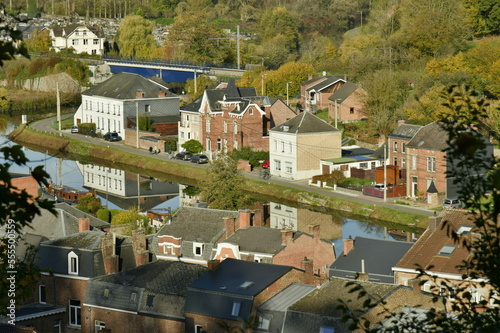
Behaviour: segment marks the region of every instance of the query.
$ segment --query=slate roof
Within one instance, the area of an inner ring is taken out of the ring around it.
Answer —
[[[256,227],[247,227],[249,228],[235,230],[235,233],[226,238],[223,242],[234,244],[239,246],[240,251],[258,252],[261,253],[276,254],[286,246],[282,244],[281,229],[276,229]],[[295,233],[294,238],[297,238],[298,233]]]
[[[244,261],[228,258],[223,261],[213,270],[208,271],[190,285],[189,284],[185,309],[189,313],[200,314],[213,317],[237,320],[247,319],[251,314],[253,302],[253,298],[274,282],[293,269],[292,267]],[[241,306],[240,310],[237,316],[231,316],[234,302],[239,302]]]
[[[391,268],[404,256],[414,243],[387,240],[383,240],[360,237],[356,237],[354,241],[354,248],[346,255],[340,255],[329,268],[329,277],[339,277],[343,278],[354,279],[356,273],[361,272],[361,261],[364,260],[365,266],[365,272],[368,273],[369,281],[375,282],[394,283],[394,276]]]
[[[312,90],[319,91],[320,91],[334,84],[339,81],[346,82],[344,79],[344,76],[327,76],[326,79],[319,82],[310,87],[305,90],[308,92]]]
[[[293,283],[258,307],[259,310],[280,311],[285,311],[293,304],[304,297],[311,292],[317,288],[311,285],[307,285],[298,283]]]
[[[28,320],[36,318],[43,317],[66,312],[66,306],[61,306],[50,304],[31,303],[33,304],[27,304],[20,307],[16,309],[16,321],[21,321]]]
[[[471,255],[467,249],[460,243],[455,243],[452,238],[448,236],[447,227],[443,228],[445,220],[448,226],[452,228],[456,231],[462,226],[468,226],[473,227],[474,225],[472,213],[462,210],[449,209],[442,211],[438,218],[442,218],[442,222],[437,226],[435,230],[428,228],[406,254],[395,264],[395,268],[416,269],[418,265],[425,269],[431,265],[434,267],[430,270],[434,272],[454,274],[463,274],[456,267]],[[444,246],[448,246],[454,248],[450,255],[443,254],[439,254]],[[468,232],[467,234],[460,237],[471,237],[472,232]]]
[[[392,138],[406,139],[408,140],[414,137],[416,134],[423,126],[410,124],[400,124],[395,130],[390,133],[389,137]]]
[[[212,209],[193,207],[181,207],[172,218],[171,223],[163,226],[158,232],[158,236],[167,235],[174,236],[182,239],[208,243],[217,241],[225,232],[223,217],[239,218],[239,212],[235,211],[218,210]]]
[[[54,246],[73,248],[82,249],[92,250],[101,249],[101,239],[106,233],[98,230],[91,230],[89,231],[84,231],[67,236],[43,242],[43,244]],[[117,235],[116,238],[116,242],[117,246],[123,246],[121,245],[131,244],[131,238],[129,237]]]
[[[330,95],[328,99],[332,101],[338,100],[336,101],[340,104],[358,89],[358,85],[355,84],[351,82],[345,82],[340,88]]]
[[[406,147],[441,151],[449,147],[446,142],[448,135],[446,131],[442,129],[438,122],[433,122],[429,124],[422,127],[407,144]]]
[[[345,284],[353,282],[351,280],[332,277],[329,282],[325,284],[320,288],[313,291],[293,305],[289,307],[290,310],[307,313],[312,313],[317,315],[334,317],[339,318],[342,316],[342,310],[336,308],[340,303],[339,299],[349,303],[351,310],[358,310],[363,308],[364,297],[358,298],[358,294],[349,292],[351,288]],[[369,295],[375,298],[380,298],[390,293],[399,287],[398,285],[356,281],[363,286]]]
[[[144,92],[144,98],[152,98],[159,99],[158,94],[160,91],[166,93],[166,97],[174,97],[176,95],[168,91],[168,88],[166,84],[160,84],[154,81],[145,78],[140,75],[136,74],[122,72],[114,75],[105,81],[83,92],[82,95],[93,96],[99,96],[123,100],[132,99],[136,99],[136,94],[138,90]]]
[[[100,38],[104,38],[104,33],[102,29],[98,27],[88,26],[81,24],[72,24],[64,27],[58,26],[51,28],[55,37],[66,37],[75,31],[77,28],[84,27],[88,28],[91,31],[98,37]]]
[[[296,134],[309,133],[334,132],[340,131],[325,121],[321,119],[309,112],[302,112],[296,116],[275,127],[271,129],[271,131],[280,132],[287,132]]]

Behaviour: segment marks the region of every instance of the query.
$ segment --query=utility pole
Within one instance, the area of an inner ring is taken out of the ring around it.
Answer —
[[[264,96],[264,77],[268,74],[265,74],[261,75],[261,95]]]
[[[139,148],[139,110],[138,101],[136,101],[136,148]]]
[[[292,82],[287,82],[286,85],[287,103],[286,103],[288,107],[289,105],[289,84],[294,83]]]
[[[57,117],[58,125],[59,135],[62,136],[61,129],[61,117],[60,100],[60,95],[58,82],[56,82],[56,91],[57,109]]]
[[[237,25],[237,68],[239,71],[241,62],[240,59],[240,27],[241,26]]]

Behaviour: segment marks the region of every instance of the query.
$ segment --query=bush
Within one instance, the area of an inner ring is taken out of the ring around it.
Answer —
[[[109,209],[105,208],[102,208],[97,211],[96,216],[97,218],[109,223],[111,220],[111,213]]]
[[[79,124],[78,125],[78,129],[79,133],[87,135],[95,135],[96,131],[96,124],[94,123],[81,123]]]
[[[231,157],[237,161],[240,160],[248,160],[250,165],[252,165],[252,167],[256,167],[260,165],[259,161],[264,160],[269,160],[269,152],[263,151],[255,151],[250,147],[244,147],[240,150],[236,150],[238,149],[233,150],[231,154]]]

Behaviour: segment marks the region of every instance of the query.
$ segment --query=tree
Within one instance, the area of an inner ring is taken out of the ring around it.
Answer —
[[[190,139],[181,145],[181,147],[192,153],[198,153],[203,151],[203,147],[201,143],[197,140],[193,139]]]
[[[151,131],[153,130],[150,118],[151,117],[144,115],[140,116],[139,117],[139,130],[146,131]]]
[[[465,0],[464,3],[468,16],[468,21],[474,30],[475,34],[480,35],[496,34],[500,33],[500,5],[498,1],[494,0]]]
[[[117,40],[121,56],[127,57],[150,58],[152,53],[154,53],[157,48],[156,42],[152,33],[154,22],[150,22],[137,15],[127,15],[120,23],[117,35]]]
[[[237,168],[237,162],[226,154],[219,154],[212,162],[209,167],[209,173],[207,179],[203,184],[201,192],[202,200],[206,202],[209,207],[215,209],[232,210],[236,210],[244,208],[248,205],[249,201],[248,197],[244,194],[245,186],[245,178]]]
[[[453,284],[448,280],[439,283],[439,288],[447,293],[453,293],[455,301],[450,304],[452,313],[434,308],[422,313],[397,314],[386,313],[392,317],[393,327],[377,327],[372,323],[351,314],[346,306],[341,307],[346,310],[344,320],[352,322],[351,329],[357,328],[367,332],[498,332],[500,328],[500,312],[498,308],[487,306],[489,301],[484,299],[479,302],[480,310],[474,305],[473,295],[470,290],[471,281],[477,281],[478,288],[490,285],[493,291],[500,290],[500,277],[499,273],[500,250],[500,159],[486,155],[484,139],[477,130],[486,114],[487,104],[484,98],[466,87],[452,86],[443,92],[444,106],[448,111],[441,120],[442,127],[448,134],[447,147],[444,151],[455,167],[448,170],[446,175],[460,184],[459,198],[466,206],[473,218],[475,237],[459,237],[456,230],[449,229],[445,220],[442,225],[458,246],[463,246],[473,254],[457,266],[462,270],[462,283]],[[420,267],[420,276],[435,282],[435,278],[425,271],[433,267]],[[366,294],[362,287],[354,283],[352,291]],[[434,302],[442,302],[446,305],[447,297],[436,297]],[[365,302],[365,309],[371,309],[376,305],[372,302]],[[494,304],[500,302],[493,296]]]
[[[91,194],[86,194],[78,199],[77,205],[76,208],[83,211],[93,215],[95,216],[98,210],[102,208],[101,202],[99,198]]]
[[[52,44],[52,39],[51,39],[49,30],[47,30],[39,31],[37,28],[33,33],[33,37],[32,39],[27,41],[27,46],[29,51],[35,53],[48,53]]]

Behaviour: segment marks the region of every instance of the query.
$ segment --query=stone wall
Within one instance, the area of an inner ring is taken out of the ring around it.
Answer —
[[[30,79],[21,81],[15,81],[13,85],[18,88],[26,90],[49,92],[57,92],[57,84],[58,82],[60,92],[70,94],[79,94],[82,92],[82,88],[79,83],[66,73],[59,73]],[[10,84],[6,80],[0,80],[0,86],[6,86]]]

